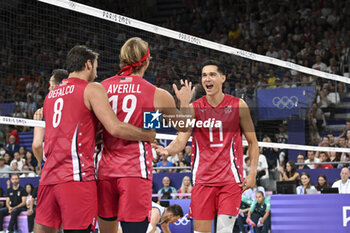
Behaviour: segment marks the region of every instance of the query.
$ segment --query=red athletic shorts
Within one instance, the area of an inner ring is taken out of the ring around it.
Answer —
[[[191,201],[189,213],[190,216],[197,220],[210,220],[214,219],[215,215],[222,215],[220,214],[228,215],[232,215],[236,216],[238,214],[241,201],[241,195],[242,188],[237,184],[230,184],[222,186],[212,186],[194,185],[191,196]]]
[[[87,182],[70,182],[52,185],[39,185],[35,222],[39,224],[59,229],[62,223],[64,229],[68,230],[72,229],[79,230],[87,229],[91,223],[92,229],[94,232],[97,214],[97,190],[96,181],[91,181]]]
[[[135,222],[143,222],[147,217],[149,221],[152,208],[152,181],[141,178],[128,178],[116,178],[108,180],[97,180],[99,205],[98,206],[98,215],[103,218],[110,218],[117,217],[118,221]]]

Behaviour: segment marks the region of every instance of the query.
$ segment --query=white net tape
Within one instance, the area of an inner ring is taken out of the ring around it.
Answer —
[[[158,26],[137,20],[117,14],[92,7],[71,1],[65,0],[39,0],[39,1],[78,12],[124,25],[153,33],[200,46],[212,49],[226,53],[246,58],[252,60],[266,63],[290,69],[331,80],[339,81],[345,83],[350,84],[350,78],[328,73],[302,66],[297,64],[253,53],[207,40]]]

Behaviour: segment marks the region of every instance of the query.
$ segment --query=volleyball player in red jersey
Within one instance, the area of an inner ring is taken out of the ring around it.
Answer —
[[[98,211],[99,221],[99,225],[101,233],[112,233],[117,232],[119,220],[121,224],[124,233],[145,233],[147,229],[152,207],[151,197],[152,193],[152,156],[151,145],[147,142],[142,141],[134,142],[112,137],[105,129],[103,135],[103,142],[102,157],[98,155],[98,194],[100,202]],[[182,114],[176,107],[175,102],[172,96],[166,91],[156,87],[142,78],[150,62],[150,52],[148,47],[148,43],[139,38],[135,37],[127,40],[121,49],[120,58],[120,65],[122,69],[119,74],[105,80],[101,83],[107,92],[111,106],[116,113],[119,119],[132,124],[138,127],[143,127],[143,111],[158,111],[168,115]],[[180,91],[174,86],[175,91],[182,107],[188,109],[194,90],[191,90],[191,84],[186,81]]]
[[[44,149],[47,160],[43,168],[39,186],[35,229],[35,233],[47,233],[56,232],[62,224],[64,232],[79,233],[87,233],[94,229],[97,212],[97,188],[95,180],[95,172],[93,156],[95,148],[95,137],[98,119],[111,135],[130,140],[140,140],[153,141],[156,134],[119,121],[116,117],[108,102],[107,94],[102,85],[92,82],[97,74],[97,62],[98,54],[84,46],[74,46],[68,54],[66,62],[69,75],[68,79],[63,80],[61,84],[49,92],[45,99],[43,111],[45,122],[45,142]]]
[[[191,164],[193,186],[190,209],[190,213],[194,220],[194,228],[195,232],[211,232],[212,221],[217,214],[217,233],[231,233],[234,226],[235,219],[239,211],[241,199],[241,194],[247,189],[254,186],[256,177],[256,172],[258,157],[258,146],[254,128],[251,118],[248,106],[243,100],[223,93],[222,86],[226,79],[224,68],[221,64],[215,61],[206,61],[202,67],[202,86],[206,92],[205,96],[195,101],[191,104],[192,114],[196,121],[204,121],[211,119],[215,124],[210,125],[210,127],[200,127],[198,123],[193,129]],[[157,152],[164,156],[177,153],[184,149],[192,132],[180,132],[175,140],[165,148],[155,145]],[[243,161],[242,132],[249,144],[249,155],[251,162],[251,169],[249,175],[243,181]],[[216,122],[221,120],[221,124]]]

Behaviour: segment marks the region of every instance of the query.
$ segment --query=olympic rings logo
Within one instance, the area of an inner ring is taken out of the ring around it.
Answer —
[[[291,109],[295,107],[297,107],[298,103],[298,97],[294,96],[289,97],[285,96],[282,97],[274,97],[272,100],[272,104],[278,108],[279,109]]]
[[[186,225],[191,222],[190,221],[189,219],[188,221],[188,214],[185,215],[181,218],[177,220],[174,224],[178,226],[179,225]]]

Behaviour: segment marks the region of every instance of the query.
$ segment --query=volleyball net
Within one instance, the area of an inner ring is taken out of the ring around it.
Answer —
[[[23,1],[19,0],[12,2],[1,2],[2,14],[0,40],[2,44],[6,45],[2,52],[0,70],[4,103],[0,108],[0,125],[14,125],[28,127],[38,126],[43,127],[44,123],[28,119],[22,113],[22,106],[28,106],[26,100],[28,96],[32,96],[37,108],[42,106],[43,100],[47,93],[48,79],[53,69],[64,68],[67,51],[76,44],[84,44],[99,53],[98,82],[115,74],[119,71],[119,58],[120,48],[127,39],[133,37],[139,37],[149,43],[152,59],[150,66],[145,74],[145,79],[156,85],[173,93],[171,83],[178,83],[180,79],[188,79],[197,85],[196,99],[204,94],[200,84],[200,66],[202,62],[208,59],[218,60],[226,66],[228,86],[224,85],[224,91],[246,100],[251,109],[253,119],[256,124],[257,138],[262,139],[265,134],[270,135],[279,134],[279,124],[288,119],[308,120],[307,115],[322,88],[326,85],[334,86],[333,92],[340,94],[337,100],[337,104],[341,104],[342,99],[347,97],[347,91],[350,79],[344,76],[325,72],[300,65],[285,57],[278,59],[239,49],[219,43],[144,22],[108,11],[99,9],[72,1],[62,0],[43,0],[37,1],[31,0]],[[323,151],[345,153],[350,153],[350,149],[346,148],[305,146],[305,143],[296,144],[265,142],[260,141],[259,146],[280,149]],[[298,94],[267,97],[263,91],[270,91],[279,89],[279,94],[292,90],[292,88],[300,88]],[[269,117],[279,123],[271,126],[265,122],[261,115],[267,115],[276,108],[280,111],[276,118]],[[157,133],[157,138],[165,144],[174,139],[175,134]],[[338,114],[339,119],[338,126],[344,128],[348,113],[346,109]],[[270,97],[268,105],[260,105],[260,101]],[[217,39],[229,45],[230,37]],[[339,82],[343,87],[343,93],[337,90]]]

